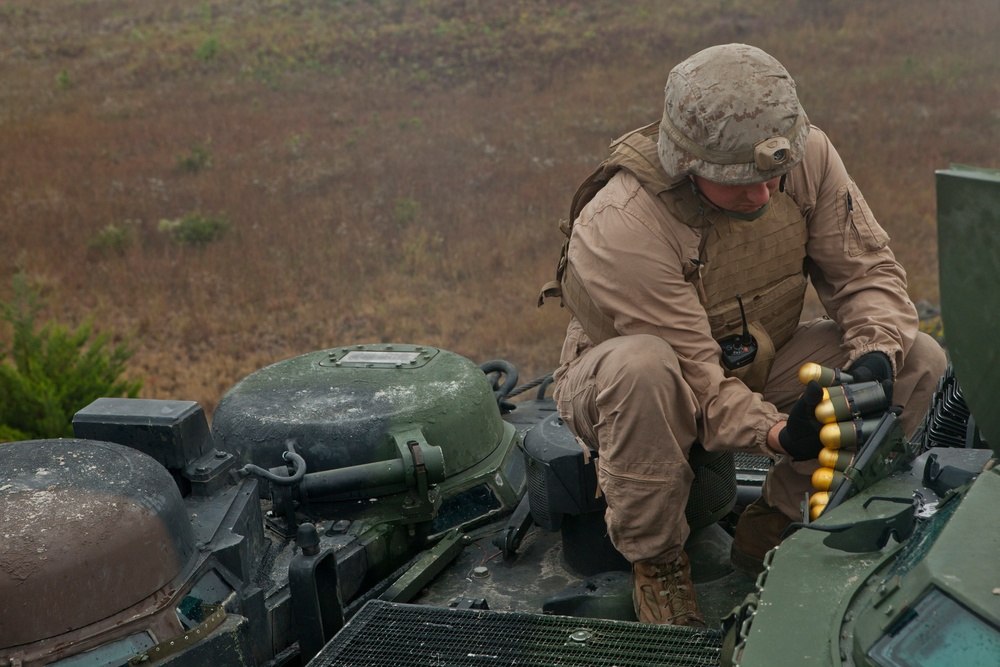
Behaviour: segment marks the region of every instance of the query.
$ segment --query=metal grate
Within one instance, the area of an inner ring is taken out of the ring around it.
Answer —
[[[745,452],[736,452],[735,457],[735,475],[738,486],[746,488],[761,487],[773,463],[769,457]]]
[[[773,462],[770,458],[766,456],[741,452],[735,453],[735,465],[738,476],[740,472],[757,473],[766,473],[770,468]]]
[[[695,667],[720,665],[721,634],[716,630],[650,625],[628,622],[481,610],[466,610],[391,603],[374,600],[365,605],[322,651],[306,667],[500,667],[510,666],[609,667]]]
[[[537,523],[544,526],[551,526],[552,519],[548,501],[548,495],[546,489],[545,468],[543,464],[526,455],[525,459],[528,489],[531,505],[531,511]]]
[[[737,483],[735,475],[734,457],[731,452],[724,452],[707,463],[693,468],[695,477],[690,490],[688,501],[685,511],[686,519],[693,531],[711,524],[723,517],[731,510],[735,502],[737,490]]]

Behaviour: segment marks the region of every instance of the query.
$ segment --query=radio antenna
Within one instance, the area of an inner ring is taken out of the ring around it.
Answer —
[[[750,339],[750,335],[748,325],[748,323],[745,312],[742,299],[741,294],[737,294],[736,297],[740,310],[743,327],[742,339],[746,341]]]

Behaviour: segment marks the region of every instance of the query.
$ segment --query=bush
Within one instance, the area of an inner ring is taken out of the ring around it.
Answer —
[[[41,298],[28,286],[24,273],[14,276],[14,295],[11,303],[0,302],[0,318],[13,328],[12,347],[0,349],[0,441],[43,438],[73,437],[72,418],[75,413],[99,397],[136,397],[142,384],[141,380],[130,381],[121,377],[135,349],[128,340],[111,347],[109,333],[94,334],[92,319],[73,330],[50,321],[36,332],[35,319],[41,307]]]
[[[59,90],[67,90],[72,87],[73,83],[67,69],[63,68],[56,76],[56,85]]]
[[[213,36],[205,40],[196,50],[194,56],[200,61],[204,63],[210,63],[218,58],[220,51],[220,44],[217,38]]]
[[[109,253],[124,254],[126,250],[134,244],[135,236],[133,229],[129,225],[130,221],[126,221],[126,223],[122,225],[111,223],[102,228],[94,238],[89,242],[89,246],[96,251],[103,253]]]
[[[409,198],[400,198],[395,201],[394,208],[392,214],[392,219],[398,226],[404,226],[414,221],[418,216],[420,207],[416,200]]]
[[[183,172],[192,173],[197,173],[212,166],[212,156],[210,148],[210,139],[204,143],[197,143],[192,146],[187,154],[178,156],[177,161],[178,168]]]
[[[186,214],[181,218],[172,220],[164,219],[159,222],[158,229],[169,236],[174,242],[184,245],[191,245],[198,246],[205,245],[220,238],[229,227],[229,222],[223,217],[208,217],[196,212]]]

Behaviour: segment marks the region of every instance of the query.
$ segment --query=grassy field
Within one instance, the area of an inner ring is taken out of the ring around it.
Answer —
[[[13,273],[23,270],[48,301],[44,316],[72,324],[92,315],[100,328],[139,338],[132,373],[145,378],[144,397],[197,400],[210,412],[231,384],[261,366],[312,350],[357,343],[390,341],[439,345],[477,361],[506,358],[529,380],[555,368],[567,315],[555,305],[535,310],[537,289],[552,276],[561,238],[556,228],[578,183],[603,157],[612,138],[660,116],[664,78],[674,64],[702,47],[732,41],[756,44],[779,58],[795,78],[809,118],[831,136],[908,268],[912,299],[937,300],[934,170],[956,163],[999,167],[1000,7],[995,0],[864,2],[860,0],[713,1],[339,0],[4,0],[0,16],[0,300],[9,297]],[[176,243],[166,229],[185,218],[225,232],[203,244]]]

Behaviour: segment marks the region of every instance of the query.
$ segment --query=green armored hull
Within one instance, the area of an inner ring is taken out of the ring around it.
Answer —
[[[899,430],[886,432],[882,447],[899,457],[891,474],[874,476],[847,502],[825,512],[817,522],[794,534],[773,552],[754,600],[743,608],[735,664],[747,666],[780,664],[817,665],[915,666],[1000,664],[1000,596],[995,582],[1000,581],[1000,528],[995,513],[1000,504],[1000,471],[994,469],[1000,438],[1000,415],[993,407],[992,371],[1000,353],[993,334],[1000,322],[997,286],[1000,270],[1000,173],[962,168],[938,172],[939,246],[943,308],[950,358],[973,413],[960,416],[949,447],[908,449]],[[942,383],[931,411],[941,415],[954,401],[954,384]],[[936,434],[925,431],[941,427],[930,413],[918,441],[933,444]],[[907,454],[926,449],[912,460]],[[863,470],[851,475],[860,480]]]

